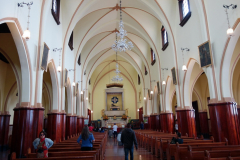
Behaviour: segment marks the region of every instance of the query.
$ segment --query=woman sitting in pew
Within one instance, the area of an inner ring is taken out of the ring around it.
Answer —
[[[89,130],[87,126],[85,126],[82,131],[82,132],[77,140],[77,143],[81,144],[80,143],[81,139],[82,140],[81,149],[81,151],[88,151],[92,150],[93,144],[93,143],[95,140],[93,134],[89,132]]]
[[[36,150],[37,148],[37,158],[47,158],[48,156],[48,149],[53,145],[53,141],[51,139],[47,138],[46,137],[46,133],[45,131],[41,131],[39,135],[39,138],[37,138],[33,141],[33,145]]]
[[[179,144],[183,144],[183,139],[181,139],[181,134],[179,131],[177,134],[178,137],[177,138],[173,137],[170,143],[171,144],[176,144],[178,141]]]
[[[181,133],[179,131],[177,134],[178,136],[176,140],[176,144],[178,141],[179,144],[183,144],[183,139],[181,139]]]

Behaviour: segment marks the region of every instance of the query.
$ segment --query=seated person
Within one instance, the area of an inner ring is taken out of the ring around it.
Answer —
[[[97,128],[93,129],[94,132],[98,132],[99,130],[98,126]]]
[[[179,132],[178,131],[177,136],[178,136],[176,140],[176,142],[180,143],[178,144],[183,144],[183,139],[181,139],[181,133]]]
[[[90,132],[92,132],[94,128],[93,128],[91,124],[89,122],[88,127]]]
[[[174,137],[173,137],[170,143],[171,144],[176,144],[176,140],[178,140]]]
[[[104,128],[101,128],[100,133],[104,133]]]

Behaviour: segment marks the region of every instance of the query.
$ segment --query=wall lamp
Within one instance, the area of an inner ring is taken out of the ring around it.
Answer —
[[[73,74],[75,70],[76,69],[70,69],[67,71],[73,71]],[[73,82],[72,85],[73,86],[75,86],[75,82]],[[73,79],[74,81],[74,74],[73,75]]]
[[[148,88],[144,88],[144,90],[148,90]],[[144,100],[146,100],[146,97],[144,95]]]
[[[227,34],[228,36],[232,36],[233,34],[233,30],[230,26],[228,14],[227,10],[231,7],[232,9],[236,9],[237,7],[237,5],[231,4],[229,5],[224,5],[222,6],[226,9],[225,10],[227,17],[228,25]]]
[[[168,68],[161,68],[163,71],[163,78],[162,85],[166,85],[166,83],[164,79],[164,70],[168,70]]]
[[[190,49],[186,48],[181,48],[182,52],[183,62],[182,70],[185,71],[187,71],[187,68],[185,64],[184,63],[184,56],[183,51],[185,50],[186,51],[190,51]]]
[[[33,5],[33,2],[28,2],[30,3],[21,2],[23,3],[18,3],[18,7],[24,7],[24,5],[27,5],[28,7],[29,12],[28,13],[28,17],[27,28],[24,32],[22,36],[22,38],[26,39],[27,40],[31,39],[30,38],[29,24],[30,22],[29,23],[30,13],[31,5]]]
[[[60,64],[61,58],[61,54],[62,48],[55,48],[54,47],[53,52],[55,52],[59,51],[59,65],[57,69],[58,72],[61,72],[61,68]]]
[[[154,95],[152,94],[154,93],[153,90],[151,90],[150,94]],[[151,80],[151,83],[157,81],[155,80]],[[152,86],[150,87],[152,88]]]

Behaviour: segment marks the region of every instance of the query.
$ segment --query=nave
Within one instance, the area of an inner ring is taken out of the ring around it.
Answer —
[[[112,138],[108,138],[105,154],[105,159],[103,160],[124,160],[124,150],[123,146],[118,146],[118,144],[117,140]],[[137,151],[134,147],[134,160],[157,160],[160,158],[157,158],[149,152],[146,149],[139,146]],[[130,154],[129,156],[129,160],[130,160]]]

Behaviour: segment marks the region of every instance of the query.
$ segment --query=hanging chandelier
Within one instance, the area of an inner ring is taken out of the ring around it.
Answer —
[[[115,82],[115,81],[119,82],[117,81],[123,81],[123,78],[119,76],[119,75],[121,71],[119,70],[119,66],[117,60],[117,50],[116,52],[116,70],[114,72],[116,73],[116,77],[115,75],[111,80]],[[117,40],[117,31],[116,33],[116,42]]]
[[[117,52],[117,51],[120,52],[125,52],[126,50],[130,50],[134,47],[131,41],[128,41],[128,43],[126,38],[125,40],[125,36],[127,36],[127,32],[128,31],[124,30],[124,24],[122,20],[122,15],[121,4],[121,0],[120,1],[120,15],[119,32],[120,33],[116,32],[117,36],[121,39],[117,41],[117,40],[116,38],[115,44],[112,45],[112,49]]]

